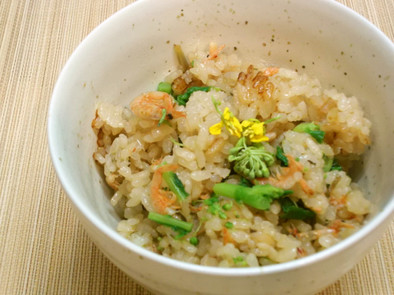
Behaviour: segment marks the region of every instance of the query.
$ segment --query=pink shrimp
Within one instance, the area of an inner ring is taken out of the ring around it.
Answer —
[[[158,213],[163,214],[166,212],[167,208],[171,206],[174,202],[176,200],[172,199],[168,198],[168,197],[165,191],[160,189],[162,181],[162,174],[167,171],[174,171],[176,170],[178,166],[174,164],[170,164],[172,165],[165,165],[160,167],[155,170],[151,184],[151,199],[153,206]]]
[[[173,118],[186,117],[185,113],[174,109],[174,105],[173,98],[168,93],[157,91],[145,93],[136,98],[130,103],[130,107],[134,114],[139,117],[144,119],[159,120],[163,117],[163,108],[166,112],[166,118],[170,119]]]
[[[263,73],[264,76],[269,77],[274,75],[278,73],[279,72],[279,68],[275,67],[269,67],[265,69]]]
[[[222,45],[218,47],[216,43],[210,43],[209,48],[209,53],[208,60],[212,60],[218,57],[219,53],[224,49],[225,45]]]
[[[288,167],[282,168],[282,174],[278,174],[276,178],[272,177],[266,178],[259,178],[257,179],[258,183],[263,184],[271,184],[271,185],[284,188],[284,183],[291,177],[293,177],[296,172],[302,172],[303,170],[303,166],[298,162],[290,155],[286,155],[289,161],[289,163]],[[311,196],[315,193],[314,192],[309,186],[303,177],[297,182],[300,184],[301,188],[307,195]]]
[[[334,234],[336,234],[340,232],[341,228],[345,228],[354,229],[354,225],[346,223],[338,219],[337,219],[332,222],[331,226],[328,227],[333,230],[334,230]]]

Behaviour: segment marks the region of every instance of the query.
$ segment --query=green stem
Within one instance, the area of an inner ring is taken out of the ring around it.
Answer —
[[[181,201],[187,198],[189,195],[185,190],[183,185],[182,183],[176,174],[172,171],[167,171],[162,174],[163,178],[172,192],[177,196],[177,198]]]
[[[285,195],[293,193],[289,190],[284,190],[280,188],[275,187],[268,184],[264,185],[256,185],[252,187],[247,187],[240,185],[225,183],[214,184],[213,190],[215,194],[231,198],[237,201],[241,201],[246,204],[254,208],[261,210],[268,210],[273,200]]]
[[[175,228],[184,230],[188,232],[192,231],[193,225],[193,224],[188,222],[182,221],[174,218],[168,215],[164,215],[154,212],[149,212],[148,216],[148,220],[149,219],[158,223],[164,225]]]

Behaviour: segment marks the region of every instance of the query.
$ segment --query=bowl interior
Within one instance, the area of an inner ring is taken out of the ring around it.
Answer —
[[[102,221],[115,231],[119,217],[110,204],[111,191],[107,187],[92,157],[96,142],[91,126],[97,102],[104,101],[125,105],[142,92],[153,90],[168,72],[177,67],[172,44],[181,44],[185,52],[207,47],[210,41],[226,45],[226,50],[235,51],[246,61],[265,61],[271,64],[298,70],[318,78],[325,87],[335,87],[346,94],[358,97],[368,118],[372,121],[372,144],[364,159],[364,165],[358,176],[360,184],[367,193],[367,197],[377,206],[371,218],[388,206],[392,198],[393,186],[391,170],[394,165],[394,128],[394,120],[392,114],[394,107],[394,51],[392,43],[374,27],[355,13],[333,1],[308,1],[249,0],[247,5],[242,0],[227,2],[216,0],[203,0],[197,1],[175,0],[159,1],[143,0],[135,3],[119,12],[93,31],[74,53],[66,65],[58,81],[53,95],[49,117],[49,140],[53,161],[63,185],[74,204],[86,214]]]

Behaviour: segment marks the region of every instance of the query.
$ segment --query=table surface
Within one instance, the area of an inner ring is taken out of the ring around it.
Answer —
[[[116,11],[134,1],[127,0],[0,0],[0,194],[0,294],[151,294],[123,273],[106,258],[91,241],[76,218],[56,176],[50,160],[47,143],[47,113],[52,91],[61,69],[72,52],[91,30]],[[347,274],[318,295],[347,294],[394,294],[393,255],[394,221],[388,230],[366,257]],[[390,39],[394,41],[394,0],[339,0],[344,4],[367,18],[384,32]]]

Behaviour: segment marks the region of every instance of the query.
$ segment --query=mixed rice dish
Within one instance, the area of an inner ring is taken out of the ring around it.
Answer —
[[[174,46],[180,67],[167,75],[155,91],[145,93],[131,100],[127,107],[102,102],[98,104],[92,127],[97,136],[97,149],[92,156],[103,169],[106,182],[114,191],[111,202],[122,214],[117,230],[121,235],[140,246],[167,257],[195,264],[224,267],[253,267],[279,263],[301,258],[325,249],[344,239],[359,229],[372,206],[347,173],[352,163],[358,159],[370,142],[370,121],[365,118],[357,99],[331,89],[323,89],[319,81],[292,70],[265,65],[245,65],[234,52],[211,42],[208,50],[191,53],[186,57],[179,45]]]

